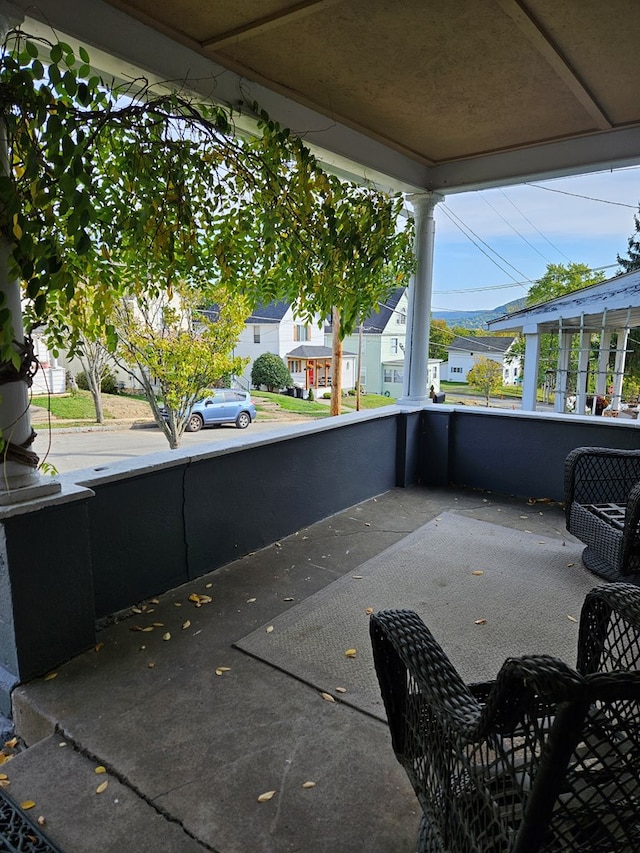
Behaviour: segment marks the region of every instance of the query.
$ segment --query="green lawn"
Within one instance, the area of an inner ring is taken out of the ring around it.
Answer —
[[[51,411],[54,416],[65,419],[74,420],[95,420],[95,409],[90,392],[81,390],[72,395],[64,396],[34,396],[31,401],[32,404]],[[103,395],[104,405],[108,406],[107,400],[109,395]],[[112,416],[105,413],[105,419]]]
[[[282,410],[320,418],[329,416],[329,400],[323,400],[322,402],[310,401],[275,393],[252,391],[251,395],[259,412],[261,399],[277,404]],[[395,402],[393,399],[379,395],[363,395],[361,397],[361,409],[371,409],[391,405]],[[342,410],[354,410],[356,406],[356,397],[347,395],[342,398]]]
[[[259,391],[252,391],[251,396],[256,404],[256,408],[261,411],[260,400],[277,404],[279,408],[285,411],[316,417],[326,417],[330,414],[326,404],[297,398],[282,394]],[[264,407],[262,410],[267,411]]]

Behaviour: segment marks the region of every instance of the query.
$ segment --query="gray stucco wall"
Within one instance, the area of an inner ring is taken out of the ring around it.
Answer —
[[[616,421],[612,419],[574,416],[555,416],[499,410],[469,411],[452,407],[434,409],[428,406],[424,413],[424,452],[420,467],[420,481],[426,485],[458,485],[526,497],[547,497],[561,502],[564,496],[564,462],[569,452],[578,446],[595,446],[640,449],[640,426],[634,421]]]

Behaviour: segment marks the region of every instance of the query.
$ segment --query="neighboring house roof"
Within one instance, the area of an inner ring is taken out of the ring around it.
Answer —
[[[397,307],[399,302],[406,290],[404,286],[395,289],[385,301],[385,303],[379,303],[379,311],[372,311],[370,315],[363,321],[363,334],[380,334],[384,331]],[[331,320],[325,326],[326,333],[331,333],[332,329]]]
[[[279,301],[266,304],[260,304],[255,307],[252,313],[245,321],[246,324],[276,324],[282,321],[282,320],[291,306],[291,302],[287,301]],[[202,310],[202,313],[210,319],[217,320],[219,312],[219,306],[214,304]]]
[[[302,345],[287,353],[287,357],[294,358],[305,358],[309,359],[318,358],[331,358],[333,354],[332,348],[324,346],[310,346]],[[343,356],[355,356],[355,353],[347,352],[343,352]]]
[[[257,324],[280,323],[291,306],[291,302],[287,301],[279,301],[266,304],[258,304],[246,321],[247,324]]]
[[[556,332],[560,329],[573,332],[581,330],[600,332],[603,328],[616,329],[640,326],[640,270],[634,270],[555,298],[546,302],[520,310],[488,322],[492,329]]]
[[[445,348],[450,352],[472,352],[478,354],[486,353],[491,354],[505,353],[514,341],[516,337],[510,336],[504,336],[466,337],[458,336]]]

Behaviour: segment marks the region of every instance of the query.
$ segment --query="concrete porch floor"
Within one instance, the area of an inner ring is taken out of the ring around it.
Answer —
[[[409,853],[415,849],[419,806],[392,752],[386,725],[344,704],[324,702],[315,689],[231,647],[235,641],[358,566],[447,509],[500,525],[566,538],[562,507],[471,490],[397,489],[345,511],[148,603],[148,611],[100,630],[98,647],[61,666],[54,677],[24,685],[14,692],[16,733],[29,745],[1,768],[11,780],[7,791],[16,802],[35,801],[29,815],[45,817],[44,831],[66,853],[138,853],[215,851],[219,853],[360,853]],[[192,592],[213,599],[197,608],[188,599]],[[137,623],[162,623],[149,632],[130,630]],[[269,802],[258,803],[258,795],[271,790],[278,792]],[[217,667],[230,667],[221,677],[214,674]],[[98,795],[95,790],[106,780],[109,786]],[[305,781],[315,781],[315,788],[302,788]]]

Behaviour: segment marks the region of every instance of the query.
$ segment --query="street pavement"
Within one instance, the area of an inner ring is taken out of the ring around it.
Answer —
[[[37,435],[33,448],[40,458],[54,467],[58,473],[62,473],[87,468],[103,467],[118,461],[169,450],[168,441],[156,426],[146,428],[132,428],[129,424],[119,429],[94,427],[88,428],[60,429],[56,428],[49,430],[45,423],[35,423]],[[204,429],[197,433],[184,433],[181,449],[224,441],[242,441],[249,437],[288,426],[290,422],[265,421],[252,423],[246,430],[240,430],[231,425]]]

